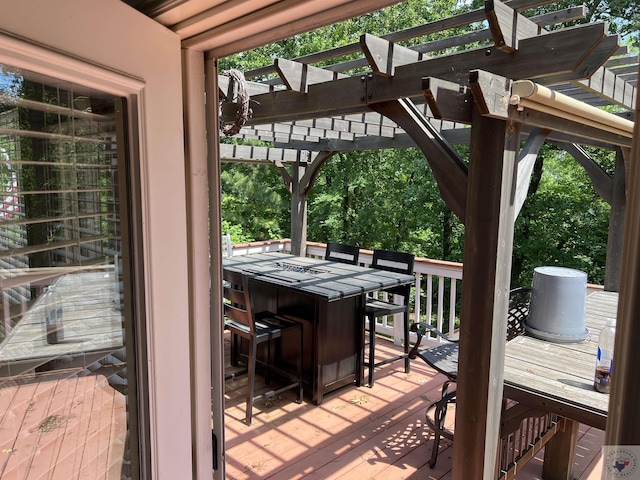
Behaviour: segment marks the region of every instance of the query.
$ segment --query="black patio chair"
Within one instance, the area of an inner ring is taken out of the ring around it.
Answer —
[[[359,257],[359,247],[335,242],[329,242],[326,246],[325,255],[324,259],[353,265],[358,265]]]
[[[429,324],[420,322],[412,324],[410,330],[417,334],[416,342],[407,356],[411,359],[420,358],[432,368],[446,376],[447,380],[443,383],[440,398],[428,406],[426,410],[426,423],[434,433],[434,442],[431,458],[428,463],[431,468],[435,468],[441,436],[453,442],[453,432],[444,426],[449,405],[455,404],[456,396],[456,390],[451,388],[457,382],[458,364],[458,341],[450,338]],[[520,287],[510,291],[509,300],[506,342],[524,333],[525,329],[525,322],[528,315],[531,289],[527,287]],[[429,332],[446,341],[425,348],[421,348],[422,337]]]
[[[412,284],[395,286],[383,291],[389,294],[402,296],[404,301],[400,304],[394,303],[374,297],[368,297],[365,306],[365,316],[368,320],[369,330],[369,347],[367,361],[363,362],[363,366],[368,368],[368,387],[374,387],[374,372],[375,368],[404,358],[404,365],[405,373],[410,373],[409,350],[409,298]],[[391,315],[403,313],[404,350],[403,354],[391,357],[378,362],[375,361],[375,342],[376,318]],[[414,273],[414,265],[415,255],[408,253],[377,249],[379,250],[374,250],[371,267],[377,269],[410,275]]]
[[[248,286],[248,277],[240,273],[224,270],[223,279],[225,327],[231,331],[231,362],[233,366],[238,365],[241,347],[238,342],[242,338],[247,339],[249,346],[247,356],[246,424],[250,425],[252,421],[252,409],[255,401],[262,398],[268,398],[291,389],[298,389],[298,403],[302,403],[303,397],[302,374],[302,325],[297,322],[277,316],[270,312],[254,313]],[[285,330],[295,330],[299,339],[300,350],[297,356],[297,362],[295,375],[277,366],[279,352],[275,349]],[[256,366],[258,362],[266,365],[267,369],[266,379],[269,384],[272,370],[287,379],[289,383],[279,388],[260,395],[255,395],[255,376]],[[267,355],[266,361],[258,361],[257,345],[266,343]]]

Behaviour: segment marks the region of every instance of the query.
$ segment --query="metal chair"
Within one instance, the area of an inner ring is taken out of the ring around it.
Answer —
[[[325,255],[324,259],[353,265],[358,265],[359,257],[359,247],[335,242],[329,242],[326,246]]]
[[[407,284],[384,290],[387,294],[403,296],[403,304],[398,304],[372,297],[367,298],[365,306],[365,316],[368,320],[369,330],[369,349],[367,361],[363,363],[363,367],[368,367],[368,387],[374,387],[374,368],[399,360],[404,359],[405,374],[410,372],[409,351],[409,300],[411,285]],[[376,318],[401,313],[403,317],[404,353],[378,362],[375,361],[375,340]],[[398,273],[413,274],[415,255],[408,253],[385,250],[374,250],[371,267],[374,268]],[[364,351],[362,355],[364,359]]]
[[[447,379],[442,386],[440,398],[428,406],[426,412],[426,423],[434,433],[434,442],[431,459],[427,462],[432,469],[436,466],[439,444],[442,436],[453,442],[453,432],[444,426],[449,405],[455,404],[456,396],[456,390],[449,390],[457,382],[458,364],[458,341],[450,338],[428,323],[419,322],[411,325],[410,331],[417,333],[417,340],[407,356],[411,359],[420,358],[436,371],[445,375]],[[506,341],[508,341],[525,332],[525,322],[529,311],[530,287],[520,287],[510,291],[509,299]],[[424,335],[429,332],[446,341],[421,349],[421,342]]]
[[[246,424],[250,425],[252,421],[252,409],[255,401],[262,398],[268,398],[290,389],[298,389],[298,403],[302,402],[303,398],[302,373],[302,325],[297,322],[276,316],[270,312],[254,313],[248,286],[248,277],[240,273],[224,270],[223,279],[225,326],[231,333],[231,364],[237,366],[240,355],[239,339],[244,338],[249,344],[247,358]],[[274,341],[279,340],[285,330],[295,330],[299,339],[300,350],[298,355],[295,376],[276,366],[278,352],[273,345]],[[264,394],[255,395],[255,374],[258,354],[257,346],[266,342],[267,358],[265,363],[268,369],[266,378],[268,384],[272,370],[289,380],[288,384],[276,390],[271,390]]]

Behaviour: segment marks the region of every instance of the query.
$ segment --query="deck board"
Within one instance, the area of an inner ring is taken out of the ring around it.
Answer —
[[[225,436],[226,478],[230,480],[261,479],[334,479],[338,480],[397,479],[445,480],[451,478],[452,447],[448,441],[442,439],[436,468],[431,469],[427,464],[433,442],[432,433],[424,426],[424,411],[429,402],[439,397],[441,385],[445,378],[420,362],[412,362],[412,371],[408,375],[403,372],[402,362],[394,362],[376,370],[375,387],[346,387],[330,395],[318,407],[306,401],[302,404],[295,403],[295,393],[287,392],[279,399],[270,403],[258,402],[254,407],[254,420],[250,428],[244,424],[244,379],[226,383]],[[604,440],[604,432],[581,424],[574,474],[576,480],[595,480],[601,473],[600,449]],[[516,480],[541,480],[544,449],[515,475]],[[400,349],[381,339],[376,345],[377,354],[384,358]],[[264,387],[258,378],[257,388]]]
[[[0,404],[5,405],[0,423],[0,443],[1,449],[0,479],[15,480],[63,479],[67,480],[83,478],[92,479],[119,479],[126,434],[126,422],[122,421],[126,408],[124,396],[109,386],[107,379],[100,375],[90,375],[83,377],[61,378],[47,377],[46,379],[0,389]]]

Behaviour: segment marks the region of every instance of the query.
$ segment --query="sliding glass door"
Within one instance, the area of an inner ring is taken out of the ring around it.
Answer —
[[[128,182],[133,163],[127,152],[126,103],[123,98],[0,63],[0,349],[0,479],[74,478],[109,479],[139,478],[140,465],[139,440],[146,430],[136,386],[135,340],[142,326],[133,321],[134,297],[131,251],[136,250],[131,241],[135,199]]]

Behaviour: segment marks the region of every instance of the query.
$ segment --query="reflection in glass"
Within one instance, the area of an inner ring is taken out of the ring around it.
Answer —
[[[127,386],[121,265],[122,241],[120,232],[115,97],[0,64],[0,330],[0,478],[23,479],[50,478],[130,478],[127,414]]]

